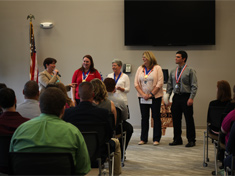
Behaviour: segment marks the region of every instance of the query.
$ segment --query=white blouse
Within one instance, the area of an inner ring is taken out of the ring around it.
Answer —
[[[116,92],[114,94],[115,97],[122,99],[125,103],[127,105],[128,105],[127,96],[127,94],[130,90],[130,81],[128,75],[127,75],[124,73],[123,72],[119,79],[117,83],[116,82],[116,87],[120,87],[125,89],[125,91],[123,92],[119,90],[116,90]],[[107,77],[109,78],[113,78],[114,80],[114,73],[109,73]]]

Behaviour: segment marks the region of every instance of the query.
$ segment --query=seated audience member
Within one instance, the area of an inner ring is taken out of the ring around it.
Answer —
[[[228,155],[224,160],[224,167],[226,170],[227,165],[230,169],[232,165],[231,164],[233,154],[234,156],[235,148],[235,123],[232,124],[234,125],[232,125],[230,134],[228,142],[226,146],[226,150],[228,154]],[[234,169],[235,167],[235,163],[232,164],[234,164],[233,167]]]
[[[24,96],[24,102],[17,105],[17,111],[23,116],[31,119],[40,115],[41,112],[39,106],[39,87],[37,83],[38,82],[32,81],[28,81],[24,86],[23,92]]]
[[[71,97],[70,99],[67,93],[67,90],[64,84],[60,82],[59,82],[55,84],[57,85],[56,86],[61,90],[62,90],[62,91],[64,94],[66,98],[66,109],[72,107],[74,107],[75,106],[73,100],[72,102]]]
[[[0,106],[1,106],[3,110],[3,114],[0,117],[0,134],[13,134],[17,127],[23,123],[29,120],[28,118],[25,118],[21,116],[17,111],[16,113],[16,98],[15,93],[12,89],[8,88],[3,88],[1,89],[0,90]]]
[[[111,112],[114,116],[115,120],[115,124],[116,124],[117,118],[116,108],[113,102],[108,99],[107,100],[108,94],[106,88],[106,87],[102,81],[100,79],[96,78],[91,81],[91,82],[94,88],[94,99],[93,101],[98,107],[103,108],[108,110],[111,115]]]
[[[235,121],[235,110],[232,110],[231,112],[227,114],[222,123],[221,130],[226,136],[225,137],[225,144],[227,144],[229,137],[231,126],[233,121]]]
[[[129,119],[128,118],[128,110],[126,105],[124,101],[121,99],[114,96],[115,88],[115,84],[116,86],[115,80],[112,78],[106,78],[104,81],[105,86],[108,93],[108,99],[112,101],[113,101],[114,105],[121,110],[121,120],[123,120],[123,131],[126,131],[126,145],[125,147],[126,149],[131,138],[133,131],[133,126],[125,120]],[[120,129],[117,129],[116,134],[120,134]]]
[[[15,93],[12,89],[8,88],[4,88],[0,89],[0,106],[2,107],[3,111],[3,112],[0,116],[0,134],[3,135],[12,135],[19,125],[29,120],[29,119],[22,117],[18,112],[17,113],[15,108],[16,106],[16,100]],[[0,166],[0,172],[4,173],[8,173],[8,167],[6,167]]]
[[[207,121],[210,122],[210,108],[213,106],[220,107],[224,107],[228,104],[227,103],[231,101],[231,90],[230,86],[228,82],[224,80],[222,80],[217,82],[217,99],[210,102],[208,110]],[[215,128],[211,126],[210,129],[213,133],[217,134],[217,132],[221,129],[215,129]]]
[[[107,124],[107,128],[109,128],[109,132],[110,140],[113,135],[112,127],[111,126],[108,120],[109,116],[109,114],[108,110],[101,108],[99,108],[93,104],[94,90],[92,84],[89,82],[83,82],[79,85],[79,89],[80,103],[75,107],[70,108],[65,110],[65,113],[63,119],[68,122],[73,123],[71,124],[82,122],[80,123],[99,122],[104,122]],[[115,141],[115,149],[114,154],[115,152],[114,159],[114,175],[118,175],[121,174],[121,157],[120,144],[117,139],[112,138],[112,141]],[[107,149],[106,151],[107,146],[105,145],[104,144],[102,152],[101,150],[102,155],[106,156],[106,157],[101,159],[103,163],[106,158],[107,156]]]
[[[221,127],[221,131],[225,134],[225,144],[227,144],[229,137],[230,131],[232,124],[233,121],[235,121],[235,109],[234,111],[235,105],[235,87],[234,85],[233,90],[234,96],[232,100],[227,104],[225,111],[225,113],[228,113],[223,120]]]
[[[46,89],[50,87],[55,87],[60,89],[64,94],[66,98],[66,102],[65,109],[72,107],[74,107],[75,106],[73,100],[72,102],[71,98],[69,98],[67,94],[67,90],[66,86],[62,83],[60,82],[56,82],[58,83],[51,83],[46,86]]]
[[[4,83],[0,83],[0,89],[8,87],[4,84]],[[0,105],[0,116],[3,112],[3,111]]]
[[[208,110],[207,122],[209,123],[211,122],[210,115],[210,108],[213,107],[224,107],[228,104],[227,103],[231,101],[231,90],[230,86],[228,82],[224,80],[222,80],[217,82],[217,99],[210,102]],[[220,148],[219,151],[218,153],[217,151],[217,158],[222,162],[222,166],[223,168],[224,151],[224,150]],[[209,127],[209,131],[215,135],[218,135],[220,130],[220,128],[215,127],[211,125]],[[222,112],[221,115],[222,117]]]
[[[0,83],[0,89],[5,88],[7,88],[6,84],[2,83]]]
[[[228,113],[233,110],[235,109],[235,86],[234,84],[233,91],[233,98],[226,106],[224,113]]]
[[[10,152],[68,152],[72,153],[74,161],[75,167],[75,175],[83,175],[87,174],[90,170],[90,160],[85,141],[80,131],[76,127],[69,123],[67,123],[61,119],[64,113],[64,107],[66,103],[65,97],[62,91],[55,87],[51,87],[44,90],[44,91],[40,96],[40,109],[42,113],[39,117],[34,118],[18,127],[13,136],[11,142],[10,148]]]

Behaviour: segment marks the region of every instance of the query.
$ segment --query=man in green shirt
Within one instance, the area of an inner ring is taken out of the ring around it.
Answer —
[[[74,161],[75,167],[75,174],[84,175],[88,173],[91,169],[89,155],[87,149],[86,144],[83,137],[81,133],[76,127],[71,124],[66,122],[61,119],[64,113],[64,108],[66,101],[65,97],[62,91],[54,87],[52,87],[47,89],[41,94],[40,99],[40,107],[42,114],[38,117],[34,118],[18,127],[13,136],[11,141],[10,148],[10,152],[68,152],[72,153]]]

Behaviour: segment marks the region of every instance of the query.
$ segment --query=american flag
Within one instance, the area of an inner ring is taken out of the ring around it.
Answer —
[[[38,82],[38,71],[39,73],[38,68],[37,59],[36,52],[35,41],[33,27],[32,21],[30,21],[30,57],[31,55],[30,62],[30,80],[34,80],[34,81]]]

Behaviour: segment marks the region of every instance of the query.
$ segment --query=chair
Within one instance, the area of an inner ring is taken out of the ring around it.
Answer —
[[[98,161],[99,170],[99,174],[100,176],[102,171],[101,164],[101,156],[99,146],[99,140],[97,132],[93,131],[89,132],[82,132],[82,134],[86,143],[87,148],[89,153],[91,163],[97,161]]]
[[[110,113],[109,116],[108,120],[111,127],[112,127],[113,133],[113,137],[115,137],[116,133],[116,127],[115,122],[115,118],[113,113]]]
[[[122,111],[118,108],[116,107],[117,117],[116,130],[114,131],[118,132],[116,131],[120,131],[120,134],[116,134],[116,136],[115,137],[120,139],[121,141],[122,147],[121,145],[122,153],[122,157],[121,162],[122,160],[122,166],[124,166],[125,157],[126,149],[125,151],[126,146],[125,148],[126,144],[126,131],[123,130],[123,120],[121,119],[121,115]]]
[[[10,144],[10,140],[11,142],[12,135],[0,135],[0,168],[1,168],[0,172],[3,173],[7,174],[8,172],[8,155]]]
[[[219,133],[218,140],[218,150],[222,149],[223,150],[227,149],[226,148],[225,141],[225,134],[220,131]]]
[[[219,132],[221,127],[221,123],[222,113],[224,112],[225,108],[226,107],[222,107],[212,106],[209,109],[209,116],[207,120],[207,131],[204,132],[204,153],[203,166],[206,167],[207,167],[207,162],[209,162],[208,153],[208,141],[209,137],[211,139],[213,144],[214,144],[214,149],[215,167],[215,173],[217,176],[217,151],[219,136]],[[214,134],[211,130],[211,128],[216,129],[218,129],[218,131],[214,131]]]
[[[221,116],[220,126],[221,126],[224,119],[227,115],[228,113],[223,112]]]
[[[100,122],[96,123],[73,123],[82,133],[85,132],[89,132],[93,131],[97,132],[98,136],[99,144],[99,149],[102,156],[102,153],[107,152],[108,154],[109,171],[109,175],[113,175],[114,171],[114,155],[113,151],[111,154],[110,150],[110,146],[109,142],[111,138],[109,135],[109,130],[108,132],[107,124],[103,122]],[[105,147],[106,145],[107,147],[107,148]],[[99,167],[101,167],[100,165]]]
[[[71,153],[53,153],[31,152],[9,152],[9,169],[10,175],[73,175],[74,173],[74,165],[73,158]]]
[[[224,175],[229,176],[234,176],[235,172],[234,164],[235,162],[235,156],[233,153],[233,156],[231,158],[231,168],[227,166],[226,169],[226,174]]]

